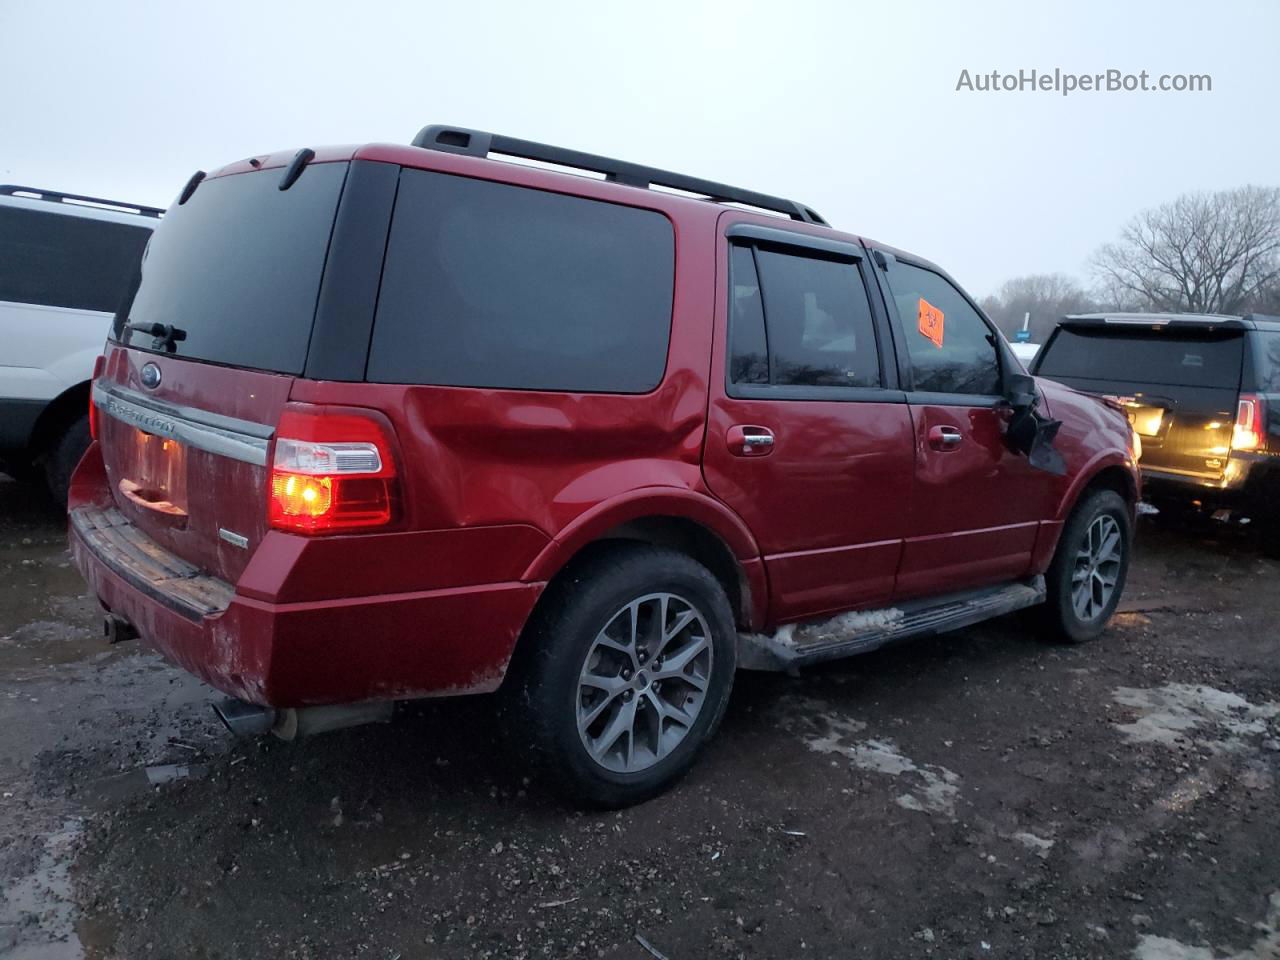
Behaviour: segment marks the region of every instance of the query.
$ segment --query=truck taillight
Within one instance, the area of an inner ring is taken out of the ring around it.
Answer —
[[[396,519],[399,497],[395,461],[388,432],[372,417],[347,413],[307,413],[286,409],[278,426],[270,477],[269,526],[303,534],[321,534],[387,526]]]
[[[1232,433],[1232,449],[1242,451],[1252,451],[1262,449],[1265,445],[1265,410],[1263,398],[1257,395],[1243,394],[1239,398],[1236,417]]]
[[[97,441],[98,436],[98,417],[93,395],[93,387],[105,368],[105,356],[99,355],[95,360],[92,377],[90,382],[88,418],[91,440]]]

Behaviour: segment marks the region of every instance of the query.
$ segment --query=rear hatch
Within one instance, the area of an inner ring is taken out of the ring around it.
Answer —
[[[221,175],[204,180],[184,203],[173,205],[151,238],[136,289],[117,315],[107,347],[107,365],[95,384],[99,440],[115,505],[158,544],[185,560],[227,581],[236,582],[266,530],[269,442],[288,398],[294,377],[303,372],[337,207],[349,165],[345,162],[315,162],[286,190],[278,167]],[[151,325],[175,329],[175,337],[152,333]]]
[[[1146,325],[1067,321],[1058,329],[1037,360],[1036,373],[1086,392],[1111,397],[1124,405],[1142,443],[1141,466],[1204,481],[1218,481],[1226,470],[1241,380],[1244,331],[1227,325],[1174,322]]]

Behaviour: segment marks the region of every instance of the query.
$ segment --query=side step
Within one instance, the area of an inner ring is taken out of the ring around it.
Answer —
[[[1043,602],[1046,595],[1044,577],[1038,576],[1027,580],[904,603],[900,607],[850,612],[822,620],[783,625],[770,634],[739,634],[739,668],[758,670],[785,670],[870,651],[891,642],[951,631]]]

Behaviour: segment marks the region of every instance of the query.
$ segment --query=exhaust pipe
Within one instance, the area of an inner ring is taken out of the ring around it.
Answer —
[[[256,736],[269,732],[284,740],[293,740],[298,738],[369,723],[391,721],[395,703],[390,701],[382,702],[277,709],[249,703],[232,698],[213,704],[214,711],[231,733],[240,737]]]
[[[249,737],[263,734],[271,730],[276,720],[277,711],[271,708],[249,703],[233,698],[227,698],[220,702],[215,702],[212,706],[217,716],[232,734],[238,737]]]
[[[114,644],[139,638],[138,630],[128,621],[113,614],[108,614],[104,617],[103,624],[104,636],[108,644]]]

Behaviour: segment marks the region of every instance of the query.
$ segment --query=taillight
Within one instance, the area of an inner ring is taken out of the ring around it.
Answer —
[[[306,413],[286,409],[280,418],[270,478],[269,526],[309,535],[385,526],[395,521],[398,505],[398,479],[388,431],[372,417],[347,413]]]
[[[1259,396],[1246,394],[1239,397],[1236,417],[1232,433],[1232,449],[1242,451],[1252,451],[1265,447],[1265,408],[1263,398]]]
[[[90,383],[88,417],[91,440],[97,440],[98,434],[98,417],[93,395],[93,386],[99,378],[105,368],[105,356],[99,355],[95,360],[92,377]]]

